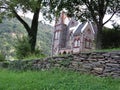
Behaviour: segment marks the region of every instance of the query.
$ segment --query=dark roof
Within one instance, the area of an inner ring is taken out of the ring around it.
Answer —
[[[77,29],[74,33],[73,35],[75,36],[80,35],[82,29],[86,23],[85,21],[84,23],[80,24]]]

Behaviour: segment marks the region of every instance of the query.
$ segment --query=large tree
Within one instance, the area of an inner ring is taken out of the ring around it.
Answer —
[[[11,17],[16,17],[22,24],[26,30],[28,34],[29,40],[29,42],[31,46],[31,52],[34,52],[35,50],[36,43],[36,39],[38,28],[38,23],[39,15],[40,11],[44,5],[44,0],[1,0],[0,3],[0,16],[3,17],[9,17],[13,16]],[[32,21],[30,26],[27,22],[26,24],[25,20],[18,14],[19,11],[20,13],[20,11],[24,13],[27,13],[29,11],[33,13],[33,16]]]
[[[88,20],[94,21],[94,22],[97,26],[98,32],[97,30],[96,41],[96,49],[101,49],[102,43],[101,41],[102,35],[103,26],[109,21],[110,21],[113,16],[115,15],[119,15],[120,11],[120,0],[60,0],[59,4],[59,6],[57,2],[54,1],[56,0],[54,0],[50,3],[52,3],[51,5],[51,9],[53,6],[53,8],[57,7],[58,8],[50,11],[58,13],[58,11],[61,11],[64,7],[67,11],[68,9],[68,13],[70,16],[74,16],[78,18],[77,19],[81,20],[86,19],[90,19]],[[107,14],[111,15],[104,23],[103,20]]]

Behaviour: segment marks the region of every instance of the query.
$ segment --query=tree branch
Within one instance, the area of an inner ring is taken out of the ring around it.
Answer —
[[[30,32],[30,28],[28,24],[20,17],[14,9],[12,11],[17,19],[22,23],[28,33]]]
[[[2,9],[8,9],[8,8],[1,6],[0,7]]]
[[[113,16],[114,16],[116,12],[113,12],[113,13],[110,18],[103,23],[103,25],[104,25],[111,20]]]

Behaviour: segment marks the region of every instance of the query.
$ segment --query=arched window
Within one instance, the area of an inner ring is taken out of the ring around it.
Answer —
[[[64,51],[63,54],[66,54],[66,51]]]
[[[60,33],[61,32],[57,31],[55,33],[55,39],[59,39],[59,35]]]
[[[92,41],[93,40],[89,39],[89,47],[92,48]]]
[[[74,47],[77,47],[78,43],[76,39],[74,42]]]
[[[73,37],[73,33],[71,31],[70,35],[70,39],[71,41]]]
[[[74,47],[79,47],[80,45],[80,40],[78,39],[79,40],[75,40],[74,43]]]
[[[80,46],[80,40],[77,40],[77,46]]]
[[[84,41],[85,39],[84,43],[85,41],[85,48],[90,49],[92,47],[92,43],[91,39],[85,38]]]

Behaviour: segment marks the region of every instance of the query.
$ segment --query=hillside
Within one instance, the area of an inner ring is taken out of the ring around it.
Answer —
[[[20,36],[27,35],[27,33],[22,25],[18,20],[14,18],[15,19],[4,19],[2,23],[0,25],[0,51],[6,55],[6,56],[10,58],[11,56],[14,57],[15,57],[14,47],[16,38],[18,35],[18,37]],[[44,54],[50,55],[51,50],[51,46],[52,34],[53,27],[49,26],[51,25],[44,24],[40,22],[39,23],[38,31],[37,40],[37,47],[41,48],[43,50]],[[30,24],[31,20],[27,18],[23,18],[27,21],[26,22]]]

